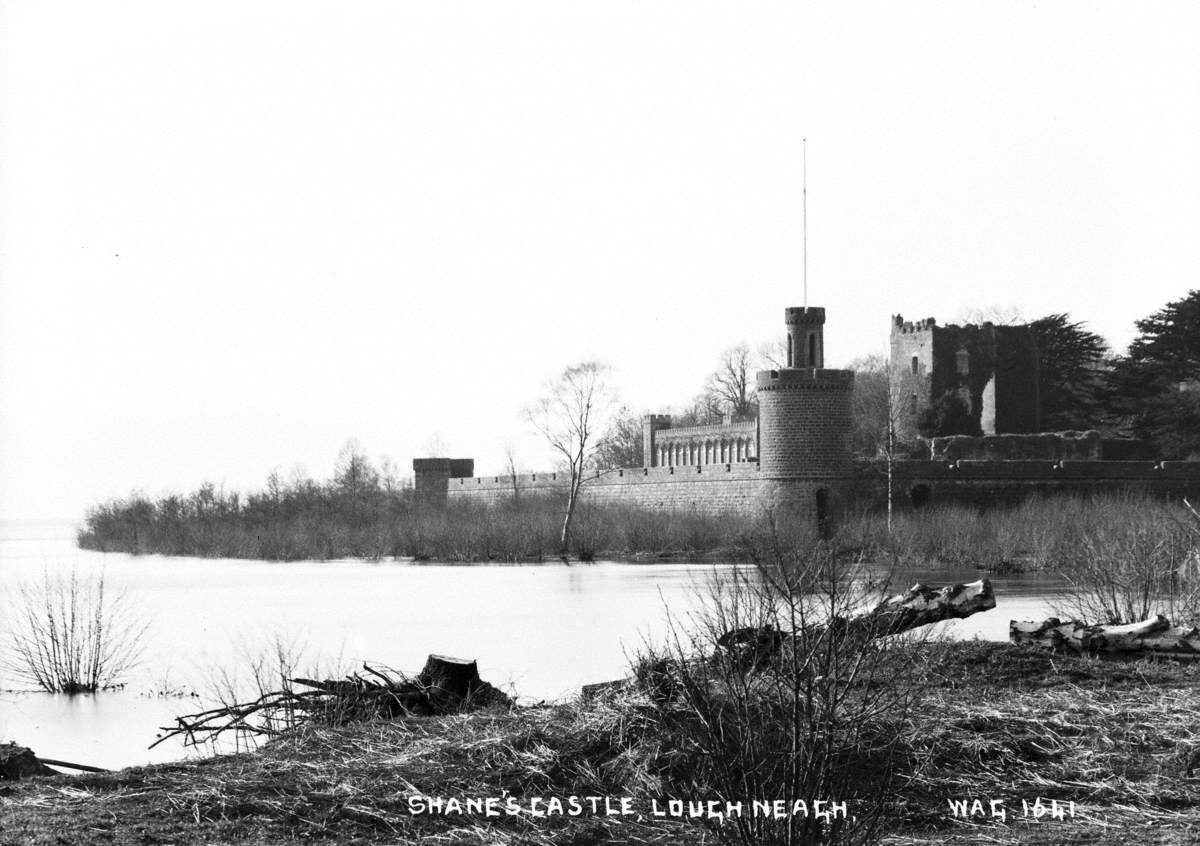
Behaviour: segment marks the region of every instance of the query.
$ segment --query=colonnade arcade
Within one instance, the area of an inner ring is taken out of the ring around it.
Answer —
[[[655,466],[686,466],[737,463],[756,460],[755,437],[738,437],[732,438],[722,437],[716,438],[694,439],[662,442],[655,445],[656,452],[655,459]]]

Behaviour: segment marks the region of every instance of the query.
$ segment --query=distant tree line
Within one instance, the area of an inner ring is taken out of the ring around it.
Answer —
[[[388,461],[376,467],[353,441],[341,451],[332,478],[322,483],[302,476],[286,482],[276,472],[269,475],[263,490],[246,495],[222,490],[207,482],[189,494],[171,494],[153,498],[137,493],[90,508],[76,540],[81,548],[105,551],[276,560],[294,560],[304,558],[373,557],[394,554],[395,542],[389,534],[398,521],[414,508],[413,490],[401,481]]]

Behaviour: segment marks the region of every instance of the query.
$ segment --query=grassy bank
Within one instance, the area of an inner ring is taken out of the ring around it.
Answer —
[[[466,798],[511,795],[527,807],[531,797],[629,796],[643,809],[652,798],[695,798],[679,794],[681,775],[695,765],[688,749],[674,745],[653,703],[639,691],[626,689],[590,701],[514,711],[305,729],[256,753],[76,778],[19,782],[0,801],[0,843],[278,843],[282,842],[534,844],[712,843],[716,831],[695,821],[582,814],[578,817],[411,815],[408,798],[416,795]],[[880,724],[900,737],[901,764],[894,790],[877,800],[885,804],[884,843],[1193,844],[1200,834],[1200,667],[1184,664],[1124,664],[1056,657],[999,643],[913,646],[924,701],[903,720]],[[1003,800],[1008,819],[955,819],[949,800]],[[1024,818],[1021,801],[1075,802],[1074,819]]]

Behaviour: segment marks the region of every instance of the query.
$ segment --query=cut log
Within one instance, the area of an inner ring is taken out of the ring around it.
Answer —
[[[431,704],[434,713],[447,713],[458,710],[481,708],[494,705],[509,706],[513,704],[511,698],[480,678],[476,661],[434,654],[430,654],[424,667],[416,680]]]
[[[434,654],[430,654],[424,667],[416,679],[418,683],[427,687],[436,688],[445,693],[455,695],[461,698],[467,696],[472,687],[481,683],[476,661]]]
[[[30,749],[11,743],[0,744],[0,779],[13,781],[36,776],[61,775],[56,771],[44,765]]]
[[[1010,640],[1014,643],[1031,643],[1054,651],[1083,655],[1097,655],[1133,658],[1152,655],[1187,660],[1200,658],[1200,631],[1195,627],[1173,627],[1162,614],[1140,622],[1120,625],[1091,625],[1075,621],[1064,622],[1053,617],[1041,622],[1029,621],[1010,621]]]

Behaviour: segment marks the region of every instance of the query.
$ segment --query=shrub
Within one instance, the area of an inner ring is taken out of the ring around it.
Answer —
[[[1060,603],[1060,613],[1091,623],[1133,623],[1161,613],[1177,624],[1200,624],[1200,519],[1177,506],[1127,498],[1109,500],[1104,507],[1097,507],[1084,515],[1075,547],[1064,555],[1063,573],[1073,586],[1073,593]]]
[[[84,578],[73,568],[69,574],[44,572],[40,582],[26,582],[18,586],[9,613],[12,624],[11,639],[3,664],[16,676],[50,692],[85,693],[116,684],[139,660],[147,624],[139,621],[125,594],[108,591],[103,573]]]
[[[915,651],[895,649],[897,638],[876,639],[872,622],[847,626],[837,622],[862,611],[868,601],[853,570],[839,565],[832,549],[824,544],[785,548],[772,543],[754,567],[716,575],[705,607],[686,627],[676,624],[671,645],[645,653],[634,668],[636,676],[655,702],[665,747],[677,751],[665,779],[668,794],[744,803],[747,812],[711,825],[720,842],[746,844],[875,843],[883,830],[883,798],[890,792],[903,756],[902,735],[896,728],[905,718],[917,689],[913,667]],[[750,813],[752,800],[785,800],[789,811],[803,801],[809,811],[775,819]],[[848,816],[822,820],[812,804],[815,799],[848,803]],[[723,648],[731,631],[743,634],[743,649]]]

